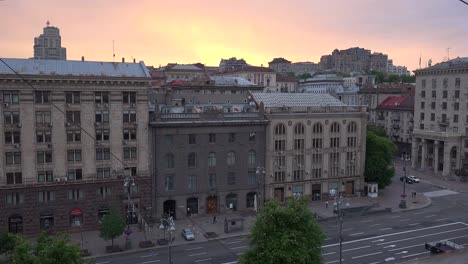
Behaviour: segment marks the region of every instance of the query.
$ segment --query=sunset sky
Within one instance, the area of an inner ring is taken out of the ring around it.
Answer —
[[[61,29],[62,45],[67,48],[67,59],[78,60],[83,56],[88,60],[112,61],[112,41],[115,41],[116,61],[123,57],[130,61],[134,58],[145,61],[146,65],[160,66],[171,62],[184,63],[200,62],[217,67],[221,58],[237,57],[245,59],[249,64],[267,66],[273,57],[284,57],[292,61],[319,61],[321,55],[330,54],[335,48],[344,49],[357,46],[388,54],[394,60],[394,64],[407,66],[412,70],[418,67],[420,53],[424,64],[431,57],[434,63],[444,60],[450,47],[450,58],[468,56],[468,6],[457,0],[384,0],[248,0],[226,1],[202,0],[81,0],[77,1],[57,0],[0,0],[0,57],[15,58],[28,58],[33,56],[33,38],[41,34],[47,20]]]

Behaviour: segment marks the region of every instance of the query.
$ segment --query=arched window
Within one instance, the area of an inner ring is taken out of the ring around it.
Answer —
[[[237,194],[229,193],[231,194],[226,195],[226,207],[235,211],[237,210]]]
[[[250,165],[254,165],[255,167],[256,163],[256,154],[255,150],[249,150],[248,153],[248,164]]]
[[[216,165],[216,154],[213,152],[212,152],[208,154],[208,167],[215,167]]]
[[[323,128],[321,123],[315,123],[312,128],[312,133],[315,134],[322,134],[323,132]]]
[[[305,128],[303,124],[301,123],[299,123],[295,125],[294,129],[294,133],[297,135],[301,135],[305,133]]]
[[[196,154],[194,153],[190,153],[188,156],[188,167],[196,167]]]
[[[339,123],[335,122],[331,124],[330,131],[332,133],[339,133],[340,131],[340,127]]]
[[[347,131],[349,133],[356,133],[357,131],[357,126],[356,122],[351,122],[348,124]]]
[[[227,166],[228,164],[230,166],[235,165],[236,161],[235,153],[233,151],[229,151],[231,152],[228,152],[227,157]]]
[[[174,155],[172,153],[168,153],[166,156],[167,166],[167,168],[174,168]]]
[[[198,214],[198,198],[194,197],[190,197],[192,198],[187,198],[186,202],[187,210],[187,215],[192,214]]]
[[[276,125],[274,131],[275,135],[286,135],[286,128],[284,124],[281,123]]]

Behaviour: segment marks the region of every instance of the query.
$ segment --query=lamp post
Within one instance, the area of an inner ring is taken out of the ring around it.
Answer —
[[[341,195],[340,196],[335,198],[334,207],[334,209],[338,215],[340,224],[339,229],[339,263],[341,264],[342,262],[342,252],[343,234],[342,235],[343,218],[342,205],[345,198]],[[350,205],[348,201],[344,205],[348,207]],[[333,189],[332,191],[332,195],[333,195],[335,191]]]
[[[406,183],[407,179],[406,170],[406,162],[411,160],[409,154],[402,154],[401,159],[402,160],[404,161],[403,172],[404,170],[403,183],[403,191],[401,197],[402,197],[399,207],[403,209],[407,208],[406,203]]]
[[[160,223],[161,223],[159,227],[160,229],[164,229],[164,235],[166,231],[167,228],[169,231],[169,240],[168,244],[169,256],[169,264],[172,264],[171,248],[172,240],[172,231],[176,230],[175,229],[175,224],[172,216],[168,217],[170,218],[162,218],[160,219]]]
[[[265,203],[266,199],[266,195],[265,178],[265,167],[258,166],[256,169],[257,181],[257,185],[259,188],[262,183],[263,185],[263,206]],[[258,197],[257,193],[256,196],[257,197]],[[260,191],[260,188],[259,189]]]

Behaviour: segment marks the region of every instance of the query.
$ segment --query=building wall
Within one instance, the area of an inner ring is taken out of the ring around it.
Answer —
[[[414,126],[414,118],[413,111],[409,110],[394,110],[376,109],[376,125],[385,129],[386,133],[390,138],[399,148],[401,152],[410,153],[410,147],[413,137],[412,137]]]

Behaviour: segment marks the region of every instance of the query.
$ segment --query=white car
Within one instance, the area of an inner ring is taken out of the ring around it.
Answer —
[[[411,175],[406,178],[408,178],[412,180],[412,181],[416,183],[420,183],[420,179],[418,177],[412,176]]]

